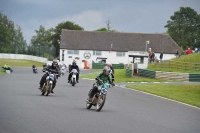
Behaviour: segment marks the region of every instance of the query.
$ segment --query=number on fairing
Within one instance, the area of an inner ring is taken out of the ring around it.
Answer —
[[[101,88],[101,92],[104,94],[108,93],[107,92],[107,89],[105,88]]]
[[[54,75],[52,74],[51,74],[48,76],[52,79],[54,79]]]

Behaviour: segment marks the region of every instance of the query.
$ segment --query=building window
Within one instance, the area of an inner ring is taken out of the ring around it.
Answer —
[[[101,56],[101,51],[93,51],[93,55],[96,55]]]
[[[79,54],[79,50],[68,50],[67,53],[70,54],[74,54],[78,55]]]
[[[116,56],[123,57],[125,56],[125,52],[116,52]]]

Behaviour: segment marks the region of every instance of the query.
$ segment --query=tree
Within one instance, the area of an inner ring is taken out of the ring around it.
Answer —
[[[99,28],[101,29],[97,29],[96,31],[107,32],[108,32],[107,28]]]
[[[3,15],[0,11],[0,52],[7,53],[25,53],[26,47],[26,41],[24,40],[22,31],[20,26],[17,25],[15,30],[15,27],[14,22],[10,20],[9,19],[6,15]]]
[[[59,23],[53,31],[54,32],[52,38],[52,42],[56,49],[56,56],[59,56],[60,47],[61,37],[61,33],[62,29],[73,30],[84,30],[82,27],[74,23],[74,22],[67,21],[65,22]]]
[[[114,27],[109,25],[111,25],[111,22],[109,18],[106,22],[106,24],[107,28],[104,27],[96,30],[95,31],[108,32],[118,32],[116,30],[112,30],[110,29]]]
[[[114,27],[112,26],[113,27],[109,26],[111,25],[111,22],[109,18],[106,22],[107,27],[107,31],[111,31],[111,27],[112,28]]]
[[[185,49],[188,47],[192,47],[192,48],[196,47],[200,47],[200,15],[193,9],[189,7],[180,7],[180,11],[175,12],[173,16],[170,17],[171,20],[167,21],[167,25],[164,27],[168,28],[167,33],[176,41],[178,45],[184,49]]]
[[[17,25],[16,27],[15,34],[15,40],[14,38],[15,41],[14,42],[15,46],[14,44],[15,48],[15,53],[19,53],[22,54],[26,53],[25,50],[26,52],[27,44],[25,39],[24,41],[24,39],[21,27]]]
[[[45,56],[49,55],[51,47],[53,46],[52,41],[53,29],[51,28],[47,30],[46,30],[44,26],[40,25],[39,30],[35,30],[36,34],[35,36],[32,36],[31,42],[32,46],[28,47],[28,53],[31,54],[37,55],[39,56],[43,55],[43,56],[47,55]]]
[[[11,20],[10,21],[6,15],[4,15],[0,12],[0,30],[1,34],[0,32],[1,36],[0,39],[1,47],[0,52],[9,53],[15,52],[14,51],[13,45],[14,39],[15,30],[14,28],[14,24]]]

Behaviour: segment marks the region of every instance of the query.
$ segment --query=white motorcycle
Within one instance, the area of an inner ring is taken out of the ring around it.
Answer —
[[[79,72],[75,69],[71,69],[73,70],[69,73],[71,74],[72,72],[71,80],[70,78],[70,83],[73,87],[77,82],[76,81],[76,76],[78,73]]]
[[[110,70],[110,75],[109,75],[112,82],[114,82],[114,75],[112,70]]]
[[[61,73],[63,76],[66,72],[66,69],[63,65],[61,69]]]

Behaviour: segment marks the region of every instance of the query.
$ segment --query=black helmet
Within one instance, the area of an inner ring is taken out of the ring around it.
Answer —
[[[52,63],[52,67],[54,67],[55,64],[57,66],[58,65],[57,61],[53,61]]]

